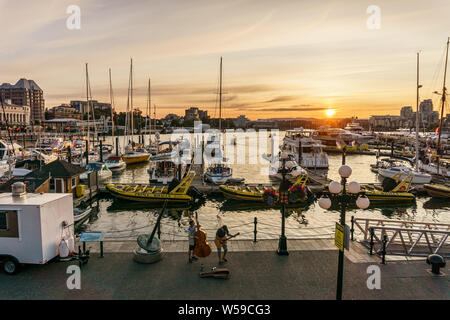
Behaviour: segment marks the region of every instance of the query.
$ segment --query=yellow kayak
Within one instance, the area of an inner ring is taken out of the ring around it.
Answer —
[[[133,152],[129,152],[122,156],[122,160],[128,165],[130,164],[134,164],[138,163],[145,162],[149,161],[151,154],[143,152],[139,152],[131,151]]]
[[[450,187],[445,185],[439,184],[426,184],[425,183],[424,188],[430,196],[434,198],[438,198],[449,199],[450,197]]]
[[[114,196],[118,198],[133,201],[150,202],[154,203],[159,202],[163,202],[167,199],[169,203],[182,203],[191,201],[192,197],[186,194],[195,176],[195,172],[192,171],[187,174],[175,188],[169,192],[167,187],[163,186],[141,185],[111,184],[106,185],[107,190]]]
[[[273,193],[275,198],[276,198],[278,194],[278,190],[271,187],[258,186],[246,185],[242,186],[228,185],[220,185],[219,187],[220,191],[224,194],[224,196],[230,199],[261,202],[267,202],[264,198],[264,194],[266,190],[271,189]],[[293,186],[305,186],[306,182],[308,179],[308,175],[299,175],[294,182]],[[304,201],[300,197],[297,201],[299,202]]]

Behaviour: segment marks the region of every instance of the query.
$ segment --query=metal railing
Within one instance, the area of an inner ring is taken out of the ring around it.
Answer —
[[[363,237],[360,241],[370,249],[370,255],[374,252],[383,256],[383,260],[386,254],[412,256],[426,256],[433,253],[438,253],[444,256],[450,257],[450,224],[423,222],[418,222],[391,220],[372,219],[356,218],[352,217],[351,238],[354,241],[354,236],[355,226],[362,233]]]

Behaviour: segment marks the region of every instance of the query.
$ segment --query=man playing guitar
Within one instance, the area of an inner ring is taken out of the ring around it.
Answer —
[[[238,235],[240,233],[233,235],[231,235],[226,225],[223,225],[222,227],[217,230],[216,235],[215,243],[217,247],[219,260],[219,263],[227,262],[226,255],[228,250],[227,245],[227,240]],[[221,253],[223,247],[223,257]]]

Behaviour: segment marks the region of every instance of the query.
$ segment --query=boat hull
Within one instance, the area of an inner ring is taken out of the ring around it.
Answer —
[[[122,156],[122,160],[128,165],[131,164],[135,164],[149,161],[151,155],[149,153],[148,155],[130,156]]]
[[[115,197],[131,201],[145,202],[154,203],[159,203],[167,201],[171,203],[185,203],[190,202],[192,198],[187,195],[176,195],[165,193],[143,193],[123,192],[118,190],[110,185],[105,186],[111,194]]]
[[[434,197],[432,198],[450,199],[450,187],[448,187],[443,185],[425,184],[424,187],[429,196]]]
[[[232,174],[220,175],[221,174],[216,175],[205,173],[205,179],[210,182],[217,184],[222,184],[227,182],[232,176]]]
[[[405,178],[411,173],[408,172],[392,171],[388,169],[379,168],[378,173],[382,176],[386,178],[398,178],[401,180]],[[413,172],[413,178],[412,183],[415,184],[425,184],[430,182],[432,177],[430,175]]]

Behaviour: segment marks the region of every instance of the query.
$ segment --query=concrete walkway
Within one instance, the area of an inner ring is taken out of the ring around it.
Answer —
[[[199,273],[203,264],[205,272],[217,264],[217,253],[193,263],[187,262],[187,254],[183,252],[166,252],[163,261],[150,265],[144,265],[134,262],[132,253],[125,246],[134,247],[134,243],[122,243],[115,253],[108,250],[110,243],[105,244],[105,256],[101,259],[96,252],[92,254],[88,264],[83,266],[81,273],[81,290],[68,290],[66,283],[69,276],[65,271],[68,266],[77,262],[51,263],[45,266],[27,266],[18,274],[14,276],[0,275],[0,299],[183,299],[193,300],[216,299],[249,299],[253,300],[266,299],[335,299],[338,251],[327,247],[322,248],[317,242],[309,244],[316,246],[317,250],[293,250],[293,242],[289,240],[290,256],[278,256],[273,248],[274,244],[260,244],[270,246],[270,250],[240,251],[233,241],[233,251],[229,251],[228,262],[222,267],[227,267],[231,272],[231,278],[227,280],[200,278]],[[450,299],[449,276],[433,276],[428,272],[429,267],[423,260],[390,262],[386,265],[379,264],[379,259],[369,262],[360,261],[352,262],[351,255],[356,249],[346,255],[343,299]],[[370,264],[379,266],[381,271],[381,290],[367,288],[367,268]],[[307,247],[307,243],[299,244]]]

